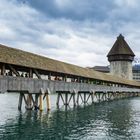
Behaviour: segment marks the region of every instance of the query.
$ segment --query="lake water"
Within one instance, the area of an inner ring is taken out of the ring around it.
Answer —
[[[140,140],[140,97],[131,98],[108,102],[105,102],[94,105],[81,105],[75,108],[71,107],[66,110],[63,106],[57,109],[55,104],[56,102],[56,95],[51,95],[52,107],[51,111],[47,113],[46,108],[43,112],[37,111],[26,111],[23,106],[22,112],[17,111],[18,98],[18,94],[14,94],[10,93],[11,94],[0,94],[0,140],[97,140],[128,140]]]

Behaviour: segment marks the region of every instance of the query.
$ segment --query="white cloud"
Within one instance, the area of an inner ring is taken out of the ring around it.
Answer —
[[[126,9],[126,7],[131,8],[137,8],[138,6],[138,4],[139,0],[115,0],[115,3],[119,6],[124,8],[124,5]]]
[[[71,4],[71,1],[69,0],[55,0],[55,2],[57,5],[58,6],[61,8],[67,7],[67,6]]]
[[[113,15],[120,15],[119,9],[115,9],[110,13],[108,18],[101,22],[94,21],[86,19],[82,21],[72,20],[64,18],[58,18],[56,19],[45,16],[44,15],[28,5],[19,3],[15,0],[10,1],[6,0],[4,1],[0,0],[0,7],[2,12],[0,14],[0,26],[3,28],[0,28],[0,43],[35,53],[56,59],[70,63],[82,66],[106,65],[108,64],[106,56],[116,39],[116,35],[122,33],[126,36],[126,40],[127,40],[134,51],[137,51],[136,55],[140,55],[140,49],[137,47],[140,43],[139,39],[140,35],[140,32],[137,30],[139,26],[139,22],[133,23],[120,20],[116,21]],[[56,1],[60,4],[64,1],[60,1]]]
[[[6,38],[8,39],[12,39],[13,37],[13,40],[16,35],[16,33],[12,30],[14,29],[10,28],[7,26],[1,23],[0,24],[0,38],[2,39]]]

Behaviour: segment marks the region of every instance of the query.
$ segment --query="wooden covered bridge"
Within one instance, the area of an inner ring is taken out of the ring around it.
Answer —
[[[58,96],[57,101],[57,105],[59,105],[60,98],[65,105],[69,105],[69,103],[73,103],[73,105],[77,105],[80,101],[86,104],[90,99],[93,103],[96,102],[104,101],[128,97],[134,96],[138,96],[140,92],[140,82],[132,81],[120,78],[92,70],[92,69],[85,68],[55,60],[41,56],[27,52],[2,45],[0,45],[0,93],[11,92],[16,92],[20,93],[19,100],[18,109],[20,110],[22,105],[22,101],[25,101],[26,109],[31,109],[33,108],[43,110],[42,104],[42,100],[46,98],[47,108],[50,109],[50,105],[49,94],[53,92],[57,93]]]

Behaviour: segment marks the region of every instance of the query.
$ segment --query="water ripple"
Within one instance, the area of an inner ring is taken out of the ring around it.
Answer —
[[[59,140],[92,140],[96,139],[101,140],[129,140],[127,139],[134,140],[140,140],[140,98],[135,98],[116,101],[94,105],[80,106],[76,108],[71,108],[65,111],[64,107],[59,109],[55,109],[55,102],[52,103],[52,111],[50,112],[45,111],[41,112],[31,111],[25,111],[23,108],[23,112],[17,112],[17,102],[18,98],[17,94],[9,95],[0,95],[0,113],[1,111],[0,120],[0,140]],[[52,98],[56,99],[55,94]]]

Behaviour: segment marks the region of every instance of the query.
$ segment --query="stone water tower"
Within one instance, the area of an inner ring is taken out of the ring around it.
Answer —
[[[120,34],[117,38],[117,39],[113,46],[109,52],[107,56],[108,58],[109,63],[110,61],[110,72],[113,76],[114,75],[127,79],[132,80],[133,76],[132,75],[132,62],[134,59],[135,54],[133,52],[127,43],[124,39],[124,37]]]

